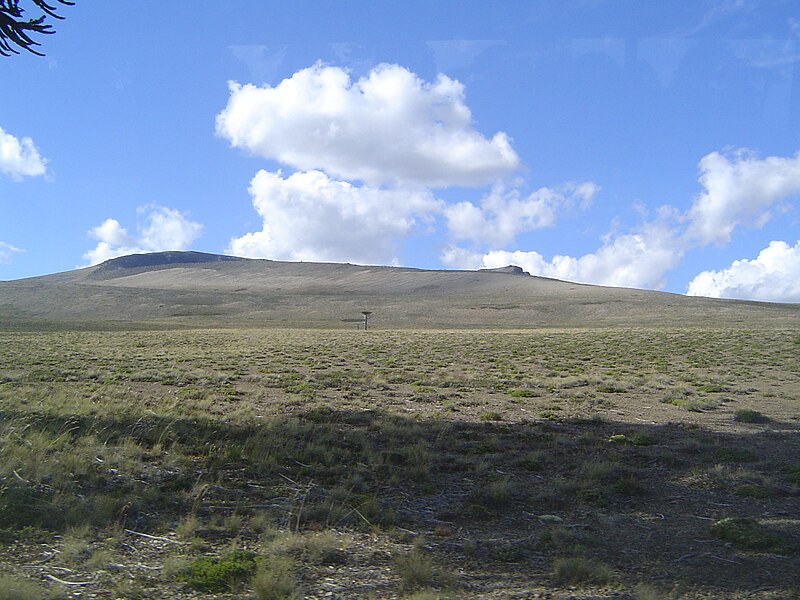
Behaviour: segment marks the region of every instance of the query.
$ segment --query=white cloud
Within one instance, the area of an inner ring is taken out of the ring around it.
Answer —
[[[90,265],[96,264],[112,258],[129,254],[173,250],[186,250],[202,232],[202,225],[191,221],[177,210],[155,205],[148,205],[137,209],[137,215],[144,220],[144,224],[137,224],[137,235],[133,236],[115,219],[109,218],[100,225],[90,230],[89,234],[99,242],[95,248],[86,252],[83,257]]]
[[[142,252],[135,239],[129,237],[126,230],[114,219],[109,218],[100,225],[90,230],[89,234],[99,241],[97,246],[93,249],[86,252],[82,257],[91,265],[119,256]]]
[[[264,222],[261,231],[246,234],[231,241],[229,249],[234,255],[290,260],[325,261],[349,261],[363,263],[394,263],[401,240],[410,233],[418,219],[426,220],[430,215],[440,210],[441,204],[429,191],[389,190],[366,186],[358,187],[347,182],[333,180],[320,171],[297,172],[286,178],[280,174],[261,170],[254,176],[249,189],[254,206]]]
[[[138,215],[144,215],[146,225],[139,230],[139,244],[143,247],[152,251],[171,250],[182,250],[188,248],[201,233],[203,228],[199,223],[193,222],[177,210],[159,206],[150,205],[136,210]]]
[[[545,259],[540,253],[533,251],[517,251],[494,250],[482,255],[457,248],[448,248],[442,256],[444,264],[466,268],[496,268],[511,264],[519,266],[531,274],[576,282],[625,287],[646,288],[663,288],[665,274],[677,265],[683,254],[676,244],[673,230],[662,224],[646,224],[638,232],[608,237],[596,252],[577,257],[557,255],[550,260]]]
[[[687,238],[690,243],[700,245],[729,242],[734,229],[739,225],[753,223],[759,227],[771,218],[770,211],[777,203],[800,193],[800,153],[791,158],[773,157],[758,160],[749,153],[743,151],[728,157],[714,151],[700,160],[700,182],[705,189],[695,200],[687,215],[689,222]]]
[[[406,183],[435,187],[485,184],[508,174],[519,166],[519,160],[504,132],[498,132],[489,140],[474,129],[469,108],[465,105],[463,84],[440,74],[433,83],[424,82],[417,75],[398,65],[382,64],[374,67],[366,77],[353,82],[345,69],[318,64],[297,72],[274,87],[231,82],[228,106],[216,117],[217,134],[230,140],[231,144],[265,158],[277,160],[298,170],[321,170],[334,177],[349,180],[360,180],[372,185]]]
[[[733,154],[710,153],[700,160],[700,182],[704,189],[684,214],[669,206],[659,208],[655,222],[646,223],[631,233],[608,235],[596,251],[579,257],[558,254],[550,259],[535,251],[496,249],[511,241],[520,232],[553,224],[558,209],[571,201],[569,194],[544,188],[525,199],[495,193],[478,206],[462,201],[444,210],[453,239],[490,243],[495,249],[481,253],[454,247],[446,248],[441,257],[443,264],[465,268],[493,268],[515,263],[532,274],[579,282],[615,286],[659,289],[664,287],[666,274],[677,266],[689,248],[729,242],[736,228],[748,224],[762,225],[768,221],[773,211],[786,208],[785,202],[800,193],[800,156],[757,158],[749,151],[740,151]],[[791,248],[782,242],[773,242],[757,259],[737,261],[723,271],[707,271],[698,275],[689,286],[689,294],[767,300],[800,301],[800,247]],[[588,186],[583,192],[588,201],[594,193],[594,184],[583,184]]]
[[[112,246],[124,247],[125,246],[132,247],[137,245],[136,240],[128,235],[127,231],[114,219],[109,218],[101,225],[92,229],[90,234],[97,239]]]
[[[782,241],[773,241],[759,253],[758,257],[752,260],[745,259],[734,261],[728,268],[718,271],[705,271],[700,273],[689,283],[687,294],[694,296],[707,296],[721,298],[733,298],[780,302],[800,302],[800,240],[793,247]]]
[[[503,131],[488,139],[475,129],[461,83],[441,74],[431,83],[399,65],[382,64],[371,69],[366,77],[353,81],[345,69],[318,63],[272,86],[232,83],[227,107],[216,116],[216,132],[232,145],[297,170],[289,175],[261,170],[252,180],[249,190],[255,208],[264,222],[261,229],[232,239],[228,250],[237,255],[289,260],[349,261],[363,263],[395,263],[402,243],[420,221],[431,224],[440,213],[453,245],[442,251],[442,264],[463,268],[492,268],[514,263],[533,274],[586,283],[641,288],[664,288],[666,274],[678,265],[688,249],[729,242],[736,229],[744,225],[762,225],[800,191],[800,156],[757,158],[751,152],[710,153],[699,161],[701,191],[686,212],[662,206],[655,220],[626,233],[607,235],[596,251],[580,256],[557,255],[547,259],[538,252],[508,248],[520,234],[553,226],[563,211],[590,203],[600,187],[591,182],[544,187],[527,195],[500,182],[520,166],[520,160]],[[439,187],[495,184],[490,193],[479,201],[463,201],[447,205],[435,198],[430,190]],[[121,239],[128,235],[109,226]],[[457,246],[468,241],[471,250]]]
[[[449,246],[444,249],[439,257],[443,265],[460,269],[476,270],[484,267],[484,256],[482,253],[469,250],[461,247],[453,246]]]
[[[468,240],[478,243],[486,243],[497,246],[512,242],[518,234],[552,226],[559,211],[573,205],[577,199],[585,207],[600,188],[596,184],[589,182],[579,184],[569,183],[553,188],[540,188],[523,199],[517,189],[508,190],[501,184],[495,185],[489,195],[482,199],[480,208],[467,200],[449,206],[444,210],[450,235],[457,240]]]
[[[22,250],[4,242],[0,241],[0,263],[6,263],[10,261],[12,255],[19,252],[22,252]]]
[[[0,171],[18,180],[25,176],[37,176],[44,175],[46,171],[46,160],[40,155],[31,138],[27,137],[20,139],[6,132],[0,126]]]

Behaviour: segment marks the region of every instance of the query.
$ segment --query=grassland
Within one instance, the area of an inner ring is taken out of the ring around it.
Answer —
[[[40,330],[27,326],[0,334],[0,598],[447,598],[786,599],[800,596],[800,331],[791,329],[667,328],[510,331],[355,331],[270,329],[112,330]]]

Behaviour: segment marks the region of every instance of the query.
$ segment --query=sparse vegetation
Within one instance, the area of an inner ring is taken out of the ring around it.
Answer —
[[[673,594],[668,595],[654,586],[647,584],[639,584],[634,591],[634,596],[636,600],[670,600],[675,598]]]
[[[669,563],[670,577],[699,597],[754,598],[764,581],[757,573],[769,571],[771,588],[788,594],[800,585],[800,574],[769,564],[771,554],[794,554],[800,530],[795,512],[800,447],[790,401],[800,389],[800,372],[794,359],[796,331],[675,329],[535,331],[386,331],[378,332],[224,329],[125,331],[22,331],[2,333],[0,382],[0,571],[29,597],[42,598],[65,587],[48,576],[75,583],[81,592],[127,598],[253,597],[263,599],[310,596],[435,598],[487,592],[486,571],[510,593],[574,586],[588,590],[612,585],[631,597],[669,598],[638,584],[659,564]],[[743,427],[739,416],[742,396],[770,426]],[[703,410],[679,410],[661,397],[701,402]],[[753,570],[727,570],[745,552]]]
[[[414,546],[410,551],[396,554],[393,559],[395,570],[400,580],[401,588],[405,590],[423,590],[427,588],[443,589],[453,585],[453,578],[451,574],[433,561],[422,549]]]
[[[297,576],[294,572],[295,565],[289,558],[273,555],[259,562],[252,584],[257,600],[294,600],[303,597]]]
[[[32,582],[3,575],[0,575],[0,600],[40,600],[46,597],[46,592],[39,586]]]

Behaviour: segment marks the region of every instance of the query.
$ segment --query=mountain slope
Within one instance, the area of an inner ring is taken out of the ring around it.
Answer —
[[[89,268],[40,277],[0,283],[0,322],[39,320],[122,321],[171,322],[189,324],[235,324],[340,327],[352,327],[342,320],[358,317],[363,309],[373,311],[372,322],[378,327],[539,327],[738,324],[749,326],[800,326],[800,306],[703,299],[659,292],[583,285],[530,276],[517,268],[477,271],[451,271],[325,263],[305,263],[247,259],[193,252],[164,252],[120,257]]]

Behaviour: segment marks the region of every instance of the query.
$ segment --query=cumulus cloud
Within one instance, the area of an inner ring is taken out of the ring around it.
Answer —
[[[0,241],[0,263],[6,263],[10,261],[12,255],[19,252],[22,252],[22,250],[4,242]]]
[[[700,159],[700,183],[704,188],[687,211],[681,213],[671,207],[661,207],[655,221],[644,224],[630,233],[608,235],[596,251],[582,256],[557,255],[549,259],[534,250],[493,249],[487,252],[477,252],[455,246],[447,247],[440,257],[444,264],[461,268],[493,268],[515,263],[532,274],[579,282],[615,286],[660,289],[664,287],[666,274],[678,265],[688,249],[729,242],[736,228],[745,224],[764,224],[786,200],[800,193],[800,156],[757,158],[748,150],[731,154],[711,153]],[[552,224],[558,209],[573,199],[562,190],[560,195],[545,187],[525,199],[494,195],[477,206],[465,201],[446,208],[445,213],[453,238],[488,243],[496,248],[510,242],[520,232]],[[800,247],[791,248],[783,242],[773,242],[754,260],[738,260],[725,270],[701,272],[690,284],[688,294],[695,295],[791,301],[799,301],[800,277]],[[592,184],[572,193],[590,199],[597,188]]]
[[[460,269],[475,270],[485,267],[484,262],[484,255],[483,253],[456,246],[449,246],[444,248],[440,255],[441,263],[447,266]],[[517,263],[506,263],[506,265],[511,264],[519,264]]]
[[[496,268],[511,264],[519,266],[531,274],[575,282],[635,288],[663,288],[665,274],[677,265],[684,253],[676,243],[674,230],[662,224],[647,224],[637,232],[607,237],[597,251],[578,257],[557,254],[550,261],[536,251],[517,251],[495,250],[482,254],[458,248],[448,248],[442,256],[442,261],[446,264],[463,268]]]
[[[285,178],[280,171],[276,173],[260,170],[252,180],[249,190],[255,208],[264,221],[262,230],[246,234],[231,241],[229,249],[231,253],[242,256],[292,260],[323,261],[351,261],[361,263],[394,263],[401,240],[410,233],[417,222],[427,220],[432,213],[440,210],[441,203],[428,191],[395,190],[353,185],[344,181],[333,180],[320,171],[297,172]]]
[[[772,241],[754,260],[745,259],[734,261],[728,268],[717,271],[704,271],[697,275],[689,284],[687,294],[695,296],[706,296],[720,298],[731,298],[781,302],[800,302],[800,240],[793,247],[782,241]]]
[[[687,242],[698,245],[729,243],[735,227],[747,223],[754,223],[759,226],[767,222],[771,216],[770,211],[776,204],[792,196],[800,194],[800,152],[793,157],[768,157],[760,160],[744,150],[729,156],[714,152],[703,157],[700,162],[700,183],[705,189],[695,200],[687,215],[689,222],[687,233]]]
[[[502,177],[519,167],[519,159],[505,133],[499,131],[489,140],[475,130],[461,83],[441,74],[431,83],[423,81],[415,74],[399,65],[383,64],[374,67],[367,76],[353,82],[345,69],[319,63],[296,73],[273,87],[231,82],[229,103],[216,119],[216,133],[229,140],[232,145],[268,159],[273,159],[300,171],[319,170],[339,179],[363,181],[371,185],[407,183],[432,187],[483,185]]]
[[[98,240],[97,247],[86,252],[83,257],[90,266],[112,258],[129,254],[173,250],[186,250],[202,232],[202,225],[189,220],[187,216],[177,210],[155,205],[147,205],[136,210],[140,220],[137,226],[137,235],[131,235],[117,220],[110,218],[89,231],[90,236]]]
[[[442,74],[430,83],[400,65],[380,64],[355,81],[345,69],[318,63],[272,86],[231,83],[227,106],[216,117],[216,133],[236,147],[290,168],[290,175],[262,170],[251,181],[249,193],[263,224],[260,229],[232,239],[227,250],[238,255],[290,260],[347,261],[363,263],[396,263],[401,244],[420,222],[443,227],[453,244],[440,254],[443,265],[462,268],[491,268],[515,263],[533,274],[586,283],[643,288],[664,288],[666,274],[677,266],[689,249],[729,242],[736,229],[744,225],[763,225],[800,190],[800,156],[757,158],[752,152],[710,153],[699,161],[700,192],[687,210],[660,209],[658,217],[629,232],[608,234],[595,251],[579,257],[561,254],[547,258],[531,248],[513,249],[517,236],[554,225],[561,214],[575,206],[586,207],[600,188],[592,182],[544,187],[526,195],[514,185],[502,184],[521,164],[505,132],[486,137],[476,130],[461,83]],[[115,221],[97,239],[113,248],[162,244],[143,230],[133,238]],[[480,186],[493,184],[491,191],[479,201],[465,200],[448,204],[436,199],[431,189],[455,186]],[[691,289],[713,285],[722,290],[746,263],[751,272],[756,261],[740,261],[724,271],[701,273]],[[167,230],[159,224],[154,232]]]
[[[31,138],[27,137],[20,139],[6,132],[0,126],[0,172],[4,173],[17,180],[25,176],[37,176],[44,175],[46,171],[46,160],[40,155]]]
[[[541,188],[523,198],[517,189],[507,189],[501,184],[495,185],[489,195],[482,199],[479,207],[467,200],[447,206],[444,211],[450,235],[457,240],[468,240],[479,244],[484,243],[497,246],[511,242],[519,234],[551,226],[555,223],[558,211],[573,205],[577,200],[585,207],[600,188],[596,184],[589,182],[578,184],[570,183],[552,188]]]

